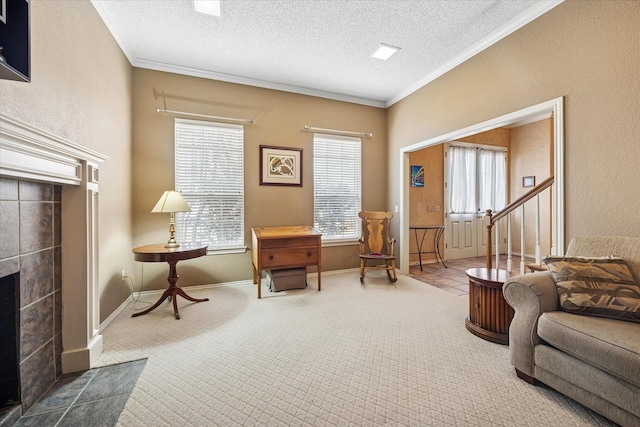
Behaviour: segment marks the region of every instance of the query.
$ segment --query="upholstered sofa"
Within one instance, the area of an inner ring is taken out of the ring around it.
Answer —
[[[509,330],[509,355],[511,364],[515,367],[518,377],[533,384],[542,383],[570,397],[622,426],[640,426],[640,322],[567,312],[561,305],[557,285],[557,272],[541,271],[512,277],[503,286],[504,298],[516,311]],[[636,286],[640,284],[640,237],[577,237],[571,241],[565,256],[602,257],[618,256],[624,260]]]

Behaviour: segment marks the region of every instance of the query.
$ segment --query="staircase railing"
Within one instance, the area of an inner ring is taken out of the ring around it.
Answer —
[[[492,268],[492,232],[495,224],[501,219],[505,217],[519,207],[523,206],[526,202],[537,196],[543,191],[550,187],[554,184],[554,178],[552,175],[527,193],[516,200],[499,212],[495,214],[490,209],[486,211],[486,215],[482,223],[486,227],[487,233],[486,268]],[[540,230],[539,207],[539,200],[536,207],[536,264],[540,264]],[[521,261],[520,270],[523,274],[525,269],[524,257],[524,210],[521,222]],[[507,271],[511,272],[511,261],[510,257],[511,251],[511,245],[510,226],[508,230],[509,235],[507,239],[508,249],[508,254]],[[499,265],[499,228],[496,228],[496,269]]]

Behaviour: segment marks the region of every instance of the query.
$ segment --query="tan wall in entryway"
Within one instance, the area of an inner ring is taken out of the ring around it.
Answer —
[[[510,201],[516,200],[532,189],[523,187],[523,176],[534,176],[536,186],[549,177],[553,175],[553,163],[550,155],[552,151],[552,119],[547,119],[511,129],[511,160],[510,175],[512,184],[510,188]],[[551,253],[551,189],[547,189],[539,195],[540,235],[540,253],[542,257]],[[535,232],[536,203],[535,199],[525,203],[525,255],[534,257],[536,241]],[[521,253],[521,211],[519,207],[512,215],[513,253]]]

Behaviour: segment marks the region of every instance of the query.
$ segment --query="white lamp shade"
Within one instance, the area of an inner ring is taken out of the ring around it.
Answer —
[[[154,207],[151,211],[153,213],[162,213],[183,212],[187,212],[191,210],[189,206],[186,202],[179,191],[165,191]]]

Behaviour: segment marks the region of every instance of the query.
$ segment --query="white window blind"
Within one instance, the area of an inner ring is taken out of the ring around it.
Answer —
[[[358,214],[361,209],[361,139],[329,135],[314,134],[314,227],[323,233],[323,240],[357,239],[360,234],[360,221]]]
[[[175,185],[191,208],[190,212],[176,213],[176,236],[178,241],[195,241],[209,244],[209,250],[238,248],[244,246],[244,128],[239,125],[206,122],[180,119],[175,120]]]

